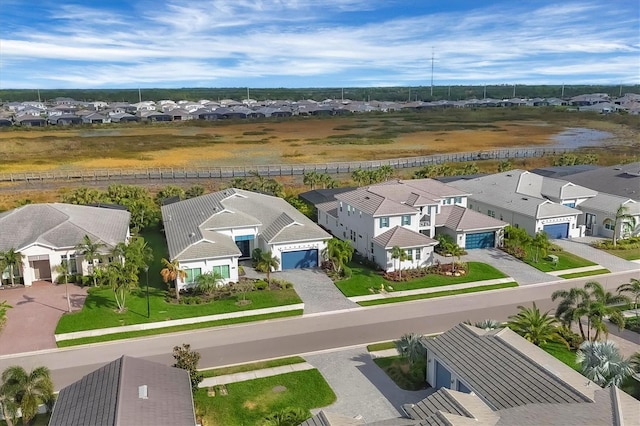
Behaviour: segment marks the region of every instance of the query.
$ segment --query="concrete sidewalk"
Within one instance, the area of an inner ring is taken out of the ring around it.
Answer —
[[[200,388],[245,381],[274,376],[289,373],[308,370],[315,369],[312,365],[306,362],[305,362],[281,366],[244,372],[205,378],[199,385]]]
[[[607,269],[600,265],[591,265],[593,266],[588,266],[570,269],[563,270],[559,270],[547,272],[547,274],[552,275],[557,277],[563,275],[586,272],[602,270]]]

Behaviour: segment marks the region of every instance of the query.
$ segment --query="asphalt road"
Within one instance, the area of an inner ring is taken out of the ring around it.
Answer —
[[[84,375],[124,354],[168,364],[172,363],[172,347],[189,342],[201,355],[200,367],[205,368],[313,352],[394,339],[407,332],[416,332],[424,334],[442,332],[462,321],[488,319],[505,320],[517,311],[517,305],[529,305],[534,300],[541,309],[551,309],[555,306],[549,297],[555,289],[581,286],[588,281],[596,279],[606,287],[613,290],[622,283],[628,282],[630,278],[640,278],[640,271],[629,271],[595,277],[589,277],[474,294],[461,295],[327,313],[179,333],[122,341],[0,357],[0,371],[10,365],[21,365],[29,369],[43,364],[51,369],[57,390],[79,379]]]

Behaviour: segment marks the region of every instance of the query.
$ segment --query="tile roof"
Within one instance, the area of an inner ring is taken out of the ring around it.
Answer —
[[[153,362],[127,356],[123,356],[88,374],[78,381],[62,389],[59,394],[49,422],[49,426],[86,425],[99,425],[103,426],[120,425],[195,425],[195,420],[190,379],[187,371]],[[139,387],[147,385],[147,398],[139,398]]]
[[[425,235],[400,226],[397,226],[373,238],[373,242],[386,249],[397,246],[401,248],[421,247],[428,246],[434,246],[439,243],[435,240],[430,238]]]
[[[528,342],[507,328],[487,331],[463,324],[459,325],[433,339],[424,339],[423,343],[429,352],[437,356],[448,369],[457,373],[469,388],[493,409],[497,410],[535,403],[580,403],[593,401],[593,393],[597,387],[577,372]]]
[[[640,201],[640,162],[636,162],[628,164],[605,167],[600,167],[596,169],[570,175],[565,177],[566,180],[576,184],[585,186],[602,193],[606,193]]]
[[[19,251],[33,244],[40,244],[56,248],[64,248],[76,246],[86,234],[94,241],[101,241],[111,247],[126,239],[129,228],[130,213],[125,210],[118,210],[96,207],[58,203],[34,204],[26,205],[4,213],[0,217],[0,250],[5,250],[13,248]]]
[[[256,226],[260,235],[266,232],[267,241],[276,242],[286,239],[286,242],[330,239],[330,235],[284,200],[277,197],[239,189],[232,188],[167,205],[162,206],[162,215],[171,259],[186,259],[184,251],[193,244],[209,238],[205,235],[207,230],[224,229],[239,227]],[[237,254],[237,249],[227,243],[229,257]],[[216,249],[222,248],[222,237],[209,234],[219,245]],[[284,219],[283,214],[290,219]],[[198,248],[198,253],[204,253]],[[297,225],[291,226],[294,221]],[[236,217],[238,222],[234,223]]]
[[[435,227],[443,226],[456,231],[468,231],[486,229],[496,229],[504,227],[509,224],[478,212],[456,205],[441,206],[441,212],[436,217]]]
[[[640,202],[633,201],[632,199],[603,193],[599,193],[596,197],[586,200],[579,205],[581,209],[585,208],[599,211],[614,215],[619,207],[624,204],[627,208],[627,214],[636,215],[640,215]]]
[[[352,426],[365,425],[364,420],[343,415],[329,412],[322,410],[317,414],[308,419],[298,426]]]

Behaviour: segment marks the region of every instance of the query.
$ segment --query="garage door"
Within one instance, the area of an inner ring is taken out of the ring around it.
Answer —
[[[561,224],[546,225],[542,228],[547,235],[549,239],[555,239],[568,238],[569,228],[569,223],[559,223]]]
[[[288,252],[282,253],[282,269],[288,269],[309,268],[318,266],[318,249],[312,249],[310,250],[305,250]]]
[[[465,249],[490,248],[495,246],[495,232],[486,232],[480,233],[467,234],[465,240]]]
[[[439,389],[443,387],[446,388],[450,388],[451,384],[451,374],[446,368],[436,361],[436,378],[435,389]]]

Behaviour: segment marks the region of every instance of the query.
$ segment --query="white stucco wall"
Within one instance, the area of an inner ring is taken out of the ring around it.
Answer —
[[[226,257],[224,258],[206,259],[183,261],[179,261],[180,268],[184,270],[189,269],[200,268],[202,273],[207,273],[212,272],[214,266],[220,266],[229,265],[229,278],[224,280],[225,283],[238,281],[238,268],[237,257]],[[182,280],[178,280],[178,285],[180,289],[188,288],[191,284],[186,283]]]
[[[408,255],[411,250],[411,260],[406,260],[399,263],[402,270],[431,266],[433,262],[433,246],[428,246],[428,247],[405,249]],[[374,244],[374,258],[377,265],[383,270],[387,272],[391,272],[397,270],[399,259],[392,259],[392,250],[387,250],[378,245]],[[416,249],[420,250],[420,259],[416,259],[415,254]]]
[[[23,256],[23,261],[20,269],[26,286],[31,286],[34,280],[36,282],[35,272],[29,261],[29,257],[40,256],[48,256],[49,263],[51,271],[51,278],[54,283],[59,275],[55,270],[68,255],[76,254],[76,250],[71,247],[57,250],[52,248],[39,245],[32,245],[19,251]],[[77,260],[78,273],[88,274],[88,265],[79,254]]]

